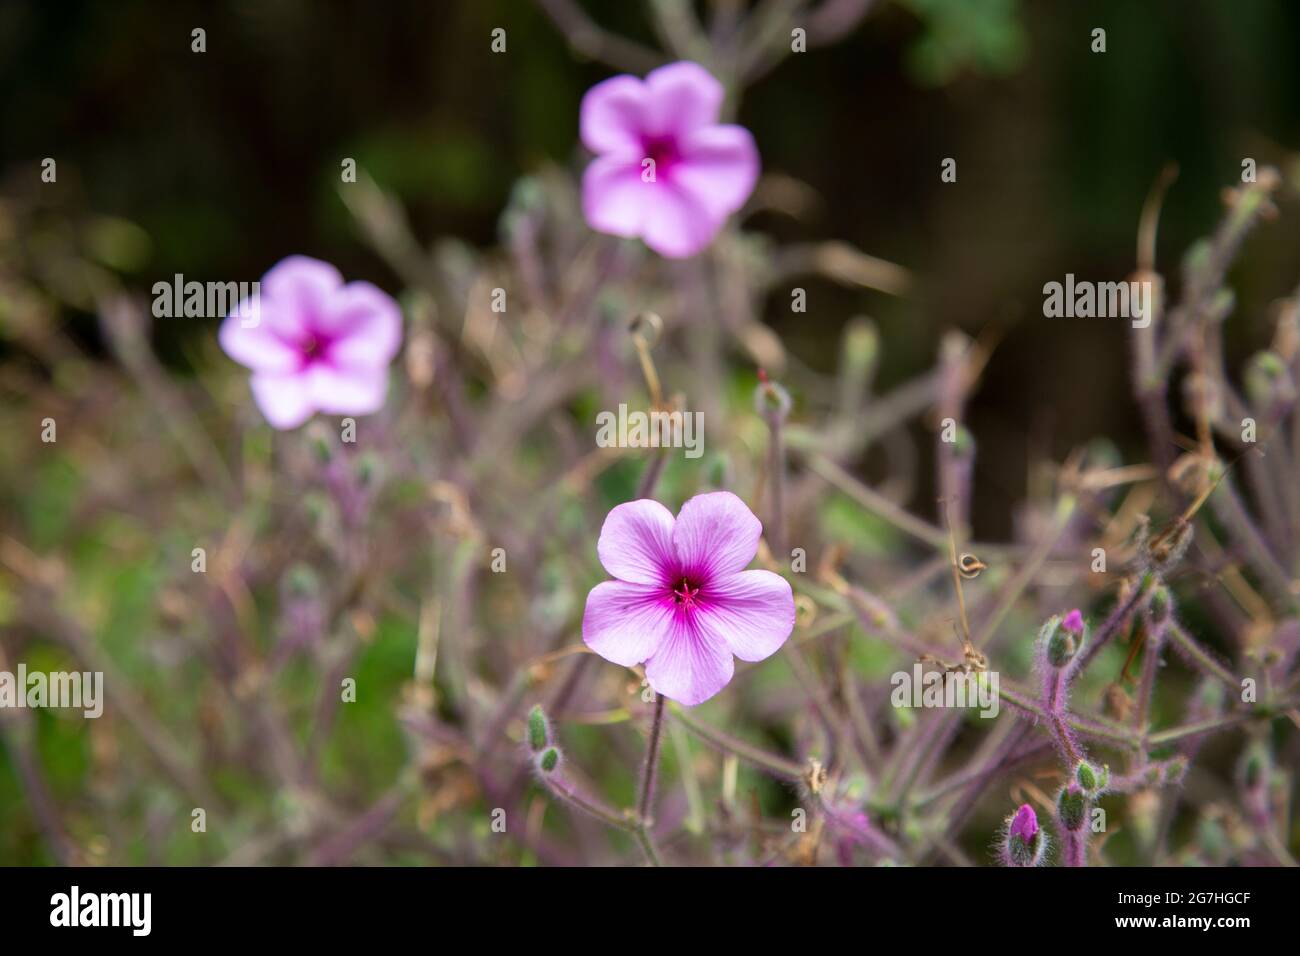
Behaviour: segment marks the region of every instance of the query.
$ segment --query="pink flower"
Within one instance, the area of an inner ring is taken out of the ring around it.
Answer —
[[[790,583],[770,570],[744,570],[756,553],[762,525],[739,498],[727,491],[697,495],[684,504],[677,518],[656,500],[643,499],[614,507],[604,522],[597,547],[600,562],[616,580],[597,585],[589,594],[583,620],[583,641],[606,660],[625,666],[645,662],[647,680],[654,691],[685,705],[699,704],[719,692],[733,676],[733,655],[745,661],[761,661],[775,652],[791,633],[796,616]]]
[[[1084,621],[1080,610],[1076,608],[1070,611],[1060,625],[1066,630],[1074,634],[1081,634],[1084,628]]]
[[[717,124],[724,95],[722,85],[699,64],[680,61],[654,70],[642,81],[630,75],[613,76],[588,90],[580,109],[580,135],[586,147],[597,155],[583,175],[583,208],[588,224],[598,231],[629,238],[641,237],[651,249],[668,258],[686,258],[708,246],[729,215],[739,209],[752,192],[759,172],[759,157],[751,134],[741,126]]]
[[[229,356],[252,370],[250,382],[254,400],[270,424],[277,429],[294,429],[317,412],[342,415],[366,415],[381,409],[386,398],[389,364],[399,349],[402,336],[402,315],[395,301],[371,283],[356,281],[344,285],[339,272],[330,264],[304,256],[291,256],[276,264],[261,280],[259,297],[242,303],[223,321],[218,341]]]

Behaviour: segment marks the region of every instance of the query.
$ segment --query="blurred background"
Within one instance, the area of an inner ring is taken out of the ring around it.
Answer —
[[[1300,138],[1300,6],[1289,2],[878,0],[863,18],[833,43],[775,61],[742,92],[735,117],[755,134],[766,171],[781,178],[785,210],[759,209],[744,228],[777,244],[838,239],[912,273],[902,296],[808,275],[808,312],[792,314],[787,293],[767,295],[760,313],[798,367],[829,376],[837,368],[846,324],[865,315],[879,330],[882,392],[932,367],[943,331],[954,328],[994,344],[982,382],[967,406],[966,424],[980,441],[970,519],[977,540],[1010,539],[1034,457],[1055,460],[1102,434],[1129,460],[1146,460],[1130,384],[1126,321],[1044,319],[1041,287],[1068,274],[1099,282],[1132,273],[1140,207],[1166,163],[1179,167],[1159,225],[1158,262],[1170,275],[1190,242],[1212,231],[1247,156],[1291,175]],[[109,272],[124,291],[144,298],[159,279],[254,280],[288,253],[315,255],[397,294],[404,279],[364,242],[338,191],[339,161],[351,156],[385,193],[401,200],[413,235],[490,255],[521,177],[582,168],[576,116],[583,92],[616,70],[573,49],[551,14],[581,11],[610,31],[657,50],[655,27],[640,3],[501,0],[324,4],[293,0],[0,3],[0,276],[6,280],[0,318],[3,447],[30,446],[53,394],[69,397],[60,414],[80,415],[118,392],[78,390],[110,356],[83,261]],[[120,418],[87,440],[95,453],[0,455],[0,527],[24,548],[9,566],[55,554],[74,566],[73,589],[98,622],[96,638],[122,669],[205,669],[212,663],[173,649],[174,659],[143,658],[137,638],[167,616],[158,564],[123,557],[155,550],[183,564],[194,536],[159,537],[91,495],[89,473],[111,485],[115,463],[147,466],[153,423]],[[83,860],[205,862],[223,856],[163,835],[178,806],[166,787],[141,790],[98,775],[113,765],[114,733],[42,714],[29,751],[0,748],[0,864],[58,861],[17,754],[35,754],[52,802],[67,810]],[[1269,304],[1295,287],[1300,221],[1289,186],[1278,195],[1284,215],[1263,225],[1230,276],[1240,306],[1224,332],[1230,368],[1270,338]],[[364,807],[403,765],[400,728],[373,697],[356,723],[322,746],[334,789]],[[151,331],[161,373],[182,384],[235,373],[214,350],[215,322],[164,318]],[[363,685],[399,688],[409,675],[419,615],[407,609],[364,625]],[[206,742],[222,755],[197,784],[291,822],[305,812],[282,793],[257,789],[230,771],[228,743]],[[48,293],[46,316],[66,333],[76,352],[40,354],[21,333],[15,275]],[[144,681],[136,701],[178,732],[214,701],[182,700]],[[118,833],[75,818],[89,791],[120,797]],[[904,506],[933,512],[931,443],[919,441],[918,482]],[[66,663],[63,649],[15,642],[30,667]],[[13,620],[19,600],[13,574],[0,589],[0,619]],[[217,391],[223,415],[238,404],[239,386]],[[57,159],[57,184],[40,183],[42,158]],[[507,53],[489,52],[492,29],[506,29]],[[941,161],[956,158],[957,182],[940,182]],[[191,53],[190,31],[205,28],[207,52]],[[615,502],[635,485],[635,471],[606,496]],[[1095,27],[1106,29],[1106,53],[1090,51]],[[252,821],[225,850],[256,841]],[[738,372],[737,394],[752,386],[752,366]],[[244,433],[221,448],[266,440]],[[724,0],[699,11],[745,9]],[[271,847],[246,859],[277,859]]]
[[[1243,157],[1286,166],[1300,132],[1300,66],[1292,54],[1300,10],[1283,1],[1226,4],[1205,0],[1018,3],[1013,0],[894,0],[875,4],[866,21],[835,45],[788,57],[745,92],[738,116],[759,141],[765,168],[796,178],[813,191],[805,216],[761,216],[753,225],[781,238],[840,238],[917,274],[911,295],[896,298],[809,278],[810,310],[797,316],[775,295],[766,316],[792,352],[816,368],[830,368],[848,315],[876,318],[889,359],[883,378],[897,382],[929,362],[940,329],[1003,330],[985,385],[970,407],[970,425],[982,438],[977,526],[990,535],[1007,533],[1010,501],[1024,492],[1027,442],[1057,455],[1101,432],[1128,448],[1140,435],[1128,393],[1123,323],[1044,320],[1041,287],[1070,273],[1097,281],[1123,278],[1133,269],[1137,218],[1144,198],[1166,162],[1180,170],[1161,221],[1159,248],[1173,258],[1217,221],[1219,189],[1239,180]],[[584,91],[612,71],[575,55],[542,9],[530,2],[319,4],[281,0],[269,3],[6,3],[0,10],[0,161],[11,191],[33,191],[40,158],[59,158],[59,188],[41,191],[42,201],[121,218],[136,227],[113,251],[125,280],[145,290],[161,276],[255,279],[289,250],[326,258],[344,271],[391,286],[394,277],[359,244],[336,188],[340,157],[349,156],[403,200],[417,235],[454,235],[478,246],[490,244],[515,179],[548,163],[578,165],[577,106]],[[1300,226],[1283,216],[1233,276],[1243,315],[1249,316],[1294,282],[1293,249]],[[612,31],[653,45],[653,29],[637,3],[588,3],[587,10]],[[162,356],[183,370],[188,343],[213,331],[179,320],[156,330]],[[1267,331],[1237,321],[1228,331],[1230,359],[1254,349]],[[189,31],[200,24],[209,32],[208,53],[190,53]],[[490,30],[507,29],[508,53],[489,56]],[[940,184],[940,162],[958,159],[958,182]],[[1092,28],[1107,29],[1107,53],[1090,52]],[[77,327],[92,341],[95,323],[83,316]]]

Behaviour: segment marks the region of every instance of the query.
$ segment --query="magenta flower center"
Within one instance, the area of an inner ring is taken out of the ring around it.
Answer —
[[[653,160],[656,172],[665,172],[680,159],[675,137],[666,135],[659,136],[648,136],[643,139],[643,151],[644,157]]]
[[[684,577],[673,590],[673,598],[676,606],[686,609],[694,609],[698,603],[698,597],[701,587]]]
[[[307,331],[296,344],[301,356],[301,367],[306,368],[325,360],[328,351],[333,339],[316,331]]]

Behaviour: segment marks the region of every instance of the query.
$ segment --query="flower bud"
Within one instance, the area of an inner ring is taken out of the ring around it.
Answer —
[[[1087,806],[1087,801],[1083,792],[1077,785],[1073,784],[1060,790],[1057,800],[1058,818],[1061,824],[1066,830],[1075,831],[1082,829],[1085,821]]]
[[[527,726],[529,747],[535,753],[542,751],[548,744],[550,739],[548,723],[541,706],[534,706],[529,713]]]
[[[1038,823],[1035,812],[1029,804],[1023,804],[1008,821],[1004,849],[1004,861],[1008,866],[1023,867],[1037,866],[1042,861],[1046,847],[1046,838]]]
[[[559,767],[561,760],[561,755],[560,751],[557,747],[551,746],[543,750],[536,758],[536,765],[539,771],[545,774],[549,774],[555,771]]]
[[[1078,763],[1075,770],[1075,779],[1079,786],[1086,795],[1094,796],[1105,790],[1109,780],[1109,772],[1108,767],[1103,766],[1099,768],[1085,760]]]
[[[755,391],[754,399],[756,412],[765,419],[783,422],[790,412],[792,405],[792,400],[787,390],[782,386],[769,380],[765,373],[760,372],[760,382]]]
[[[1058,669],[1066,666],[1079,650],[1082,645],[1086,628],[1079,610],[1075,608],[1063,619],[1058,615],[1053,617],[1046,622],[1040,631],[1039,639],[1045,647],[1046,659],[1051,666]]]

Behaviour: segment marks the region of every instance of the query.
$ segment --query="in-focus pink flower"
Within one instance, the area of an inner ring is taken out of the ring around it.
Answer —
[[[1084,621],[1080,610],[1076,608],[1070,611],[1065,617],[1061,624],[1064,629],[1075,634],[1081,634],[1084,629]]]
[[[588,596],[583,621],[583,641],[605,659],[624,666],[645,662],[648,682],[655,691],[684,705],[697,705],[719,692],[733,676],[733,655],[749,662],[766,659],[781,646],[794,628],[795,610],[790,583],[767,570],[745,570],[757,551],[762,525],[739,498],[727,491],[698,495],[685,503],[676,519],[659,501],[643,499],[614,507],[605,520],[596,549],[605,570],[617,579],[597,585]]]
[[[743,205],[755,186],[760,166],[757,149],[750,133],[742,127],[717,123],[724,95],[722,85],[700,65],[690,62],[679,62],[655,69],[643,81],[629,75],[614,76],[589,89],[581,103],[580,132],[584,145],[597,155],[583,175],[583,204],[586,220],[594,230],[628,238],[638,237],[664,257],[682,258],[694,255],[710,243],[729,216]]]
[[[358,280],[345,285],[339,273],[331,264],[303,256],[291,256],[278,263],[262,278],[257,302],[242,303],[224,319],[218,341],[229,356],[252,370],[250,382],[254,400],[270,424],[277,429],[293,429],[318,412],[342,415],[365,415],[380,410],[386,398],[389,364],[399,349],[402,337],[402,316],[396,301],[372,284]]]

